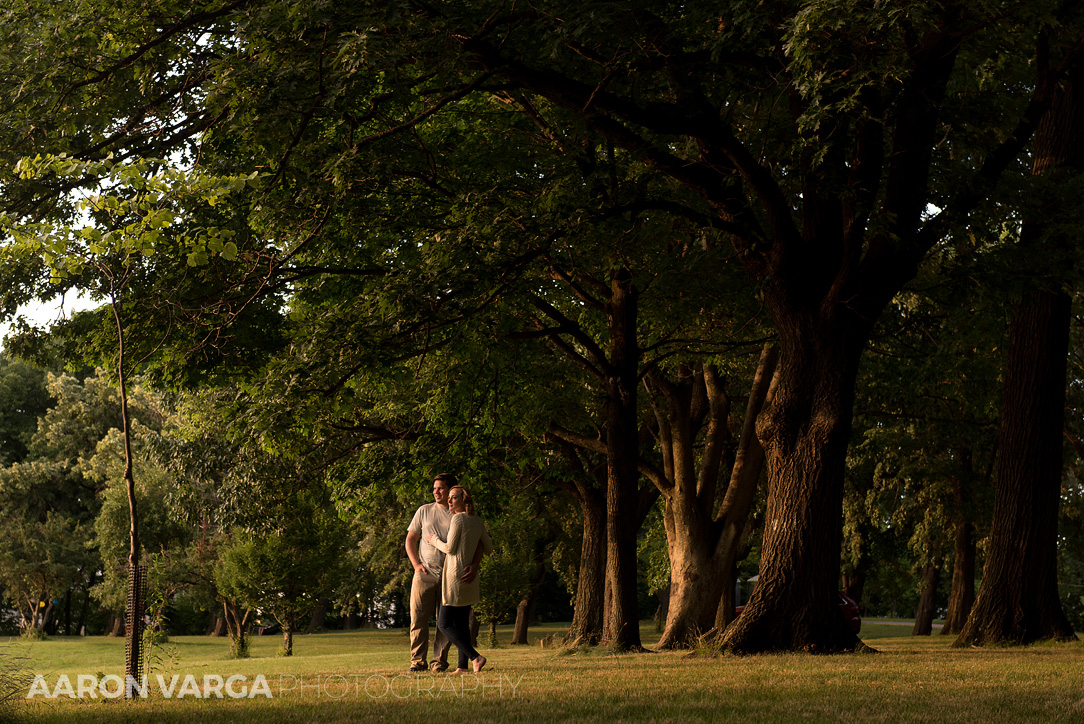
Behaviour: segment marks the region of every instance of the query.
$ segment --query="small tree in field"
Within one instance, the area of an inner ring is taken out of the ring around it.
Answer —
[[[291,656],[293,651],[293,634],[310,615],[319,601],[331,594],[341,577],[344,535],[341,524],[331,511],[321,506],[303,503],[279,517],[279,528],[252,533],[237,528],[220,551],[215,579],[220,595],[250,609],[259,610],[271,616],[281,626],[283,637],[281,656]]]

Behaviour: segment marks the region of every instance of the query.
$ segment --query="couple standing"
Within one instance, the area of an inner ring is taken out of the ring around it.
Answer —
[[[492,553],[493,547],[484,525],[475,513],[470,493],[459,485],[454,474],[440,473],[433,480],[433,503],[420,506],[409,525],[405,547],[414,569],[411,591],[411,671],[426,671],[430,616],[436,611],[438,633],[434,642],[434,654],[430,669],[435,672],[446,671],[449,642],[459,648],[458,667],[454,673],[466,673],[469,660],[474,673],[480,672],[487,660],[473,648],[469,622],[470,609],[480,598],[478,568],[483,553]]]

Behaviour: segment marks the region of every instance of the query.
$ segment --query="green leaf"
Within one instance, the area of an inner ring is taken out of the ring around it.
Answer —
[[[195,267],[207,265],[209,261],[207,253],[205,249],[199,248],[187,255],[187,262],[189,266]]]

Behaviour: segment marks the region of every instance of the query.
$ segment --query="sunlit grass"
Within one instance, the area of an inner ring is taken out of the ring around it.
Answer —
[[[294,658],[277,658],[278,637],[253,637],[251,659],[229,660],[227,640],[179,636],[159,652],[156,673],[230,676],[266,677],[273,699],[163,699],[152,683],[149,700],[34,699],[24,714],[30,722],[257,722],[261,723],[390,721],[399,724],[470,721],[533,722],[688,721],[752,722],[827,721],[939,722],[1084,721],[1084,647],[1081,643],[993,649],[950,649],[951,637],[911,638],[909,627],[867,621],[862,637],[881,654],[816,657],[796,654],[743,657],[693,658],[679,652],[615,655],[597,648],[566,652],[534,646],[481,649],[491,662],[480,677],[407,673],[407,638],[403,631],[340,632],[296,637]],[[124,641],[104,638],[68,639],[60,637],[27,646],[17,641],[0,645],[28,652],[34,669],[52,683],[62,674],[119,674],[123,667]],[[549,625],[532,630],[532,641],[563,628]],[[644,625],[642,638],[649,644],[658,638],[652,627]],[[504,629],[500,638],[508,642],[511,631]]]

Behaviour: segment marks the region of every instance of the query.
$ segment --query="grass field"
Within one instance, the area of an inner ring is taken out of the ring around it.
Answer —
[[[275,657],[279,637],[253,637],[251,659],[227,659],[228,640],[179,636],[158,651],[147,700],[34,697],[21,708],[20,718],[33,724],[100,722],[161,722],[183,724],[254,722],[261,724],[391,721],[397,724],[461,722],[611,722],[646,721],[779,722],[1084,722],[1084,643],[1013,648],[954,650],[948,637],[911,638],[910,627],[867,621],[861,636],[880,654],[817,657],[793,654],[750,657],[692,657],[680,652],[614,655],[602,650],[563,651],[532,646],[481,648],[490,662],[480,676],[407,674],[407,639],[404,631],[337,632],[296,637],[293,658]],[[63,673],[75,689],[78,674],[100,677],[123,672],[124,642],[116,639],[55,637],[35,644],[0,639],[0,654],[21,659],[29,673],[44,675],[51,690]],[[247,677],[233,685],[234,693],[264,677],[270,699],[261,692],[254,698],[177,696],[188,673],[201,685],[206,675]],[[162,697],[153,675],[179,676],[173,699]],[[532,628],[531,640],[563,630],[558,624]],[[659,637],[647,624],[641,631],[647,645]],[[510,630],[502,629],[500,639],[510,641]]]

